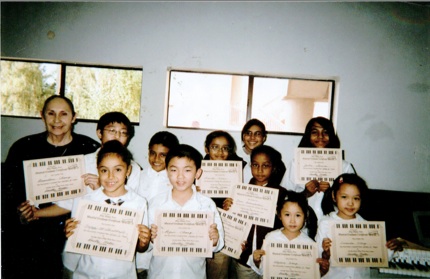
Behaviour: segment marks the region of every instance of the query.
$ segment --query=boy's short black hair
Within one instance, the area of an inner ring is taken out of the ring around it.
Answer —
[[[202,156],[200,152],[193,147],[189,145],[185,144],[180,144],[175,147],[169,150],[165,159],[165,163],[167,168],[171,159],[176,157],[181,158],[187,158],[195,163],[196,167],[197,170],[201,168],[201,162],[203,157]]]
[[[97,124],[97,128],[95,129],[103,131],[104,128],[108,125],[114,123],[120,123],[124,124],[127,128],[128,138],[128,142],[133,138],[135,131],[134,132],[134,127],[129,119],[124,113],[116,111],[112,112],[108,112],[101,116]]]
[[[177,137],[173,134],[167,131],[161,131],[156,133],[151,137],[151,138],[148,145],[148,149],[149,149],[155,144],[160,144],[168,148],[169,150],[179,145],[179,141]]]

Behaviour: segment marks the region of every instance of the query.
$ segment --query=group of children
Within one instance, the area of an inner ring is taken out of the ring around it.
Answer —
[[[65,237],[70,237],[80,222],[76,217],[77,203],[82,199],[100,202],[107,201],[125,207],[144,210],[145,217],[137,227],[138,237],[135,260],[129,262],[64,252],[63,259],[66,275],[75,278],[253,278],[262,278],[265,252],[262,248],[263,239],[287,242],[316,242],[320,253],[316,261],[320,267],[320,274],[326,278],[368,278],[368,268],[330,268],[330,255],[331,237],[328,225],[329,220],[363,220],[358,213],[367,189],[365,181],[355,174],[351,164],[344,162],[343,172],[332,185],[319,181],[310,181],[303,185],[295,185],[294,180],[294,161],[286,167],[279,152],[272,147],[264,144],[267,138],[267,132],[263,123],[255,118],[245,124],[242,131],[243,148],[237,149],[234,139],[226,131],[215,131],[208,134],[204,144],[206,155],[204,160],[232,160],[241,161],[243,165],[244,183],[278,189],[277,214],[273,217],[276,223],[273,228],[253,225],[247,238],[242,244],[242,253],[240,259],[234,259],[220,252],[224,245],[224,231],[217,207],[229,210],[234,201],[230,198],[212,199],[201,194],[193,183],[202,175],[201,162],[204,157],[193,147],[180,143],[172,133],[164,131],[156,133],[151,139],[148,146],[148,159],[150,168],[144,170],[133,160],[127,146],[134,134],[133,126],[124,114],[112,111],[100,117],[96,133],[101,142],[101,148],[93,153],[85,155],[86,173],[82,176],[88,191],[84,197],[60,201],[40,210],[26,201],[18,208],[22,218],[29,222],[40,218],[56,216],[71,212],[72,218],[65,223]],[[208,259],[197,257],[164,257],[152,255],[152,244],[157,237],[158,229],[154,222],[156,209],[175,210],[212,211],[214,215],[214,222],[210,227],[208,234],[213,246],[213,257]],[[310,120],[299,147],[330,148],[340,148],[340,142],[330,121],[319,116]],[[389,249],[398,249],[396,245],[388,243]]]

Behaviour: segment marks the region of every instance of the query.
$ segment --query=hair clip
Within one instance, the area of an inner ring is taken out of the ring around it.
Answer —
[[[343,183],[343,177],[341,177],[340,176],[339,181],[340,184]]]

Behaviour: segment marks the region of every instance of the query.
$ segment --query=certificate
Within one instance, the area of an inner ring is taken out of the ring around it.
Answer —
[[[280,241],[264,241],[263,246],[265,253],[264,259],[262,263],[264,268],[263,277],[266,278],[290,278],[313,279],[319,279],[320,277],[319,265],[316,261],[318,254],[316,243],[287,243]]]
[[[67,240],[65,250],[69,252],[84,254],[115,259],[119,260],[132,261],[134,256],[138,238],[138,233],[137,225],[142,223],[144,213],[143,210],[132,209],[120,206],[86,200],[80,200],[78,206],[76,217],[80,222],[71,237]]]
[[[385,222],[367,221],[361,222],[334,222],[331,226],[332,238],[331,256],[330,261],[332,266],[351,267],[388,267],[388,257],[386,245]]]
[[[213,243],[209,236],[210,225],[214,223],[214,213],[209,211],[205,212],[199,211],[175,211],[157,210],[155,213],[155,222],[158,227],[157,237],[155,239],[153,253],[154,256],[182,256],[205,257],[212,257]]]
[[[252,224],[246,220],[235,215],[229,212],[222,209],[218,208],[221,218],[224,230],[224,243],[225,245],[221,252],[229,256],[234,258],[239,259],[242,252],[242,242],[246,241],[250,231]]]
[[[229,211],[246,220],[254,224],[263,226],[273,228],[276,214],[276,209],[279,189],[261,186],[245,184],[238,184],[233,187],[232,195],[233,203]]]
[[[316,180],[320,181],[331,182],[342,173],[342,149],[318,148],[296,148],[295,155],[296,179],[295,183],[300,184],[304,184],[311,180]]]
[[[231,193],[231,189],[233,185],[237,184],[242,182],[242,161],[209,160],[203,160],[201,167],[203,171],[202,175],[196,182],[196,186],[199,186],[202,194],[211,197],[229,197]]]
[[[83,196],[86,192],[86,188],[81,177],[84,173],[85,167],[84,155],[75,155],[71,156],[48,158],[23,161],[27,199],[34,203],[44,203],[61,200],[74,198],[79,196]]]

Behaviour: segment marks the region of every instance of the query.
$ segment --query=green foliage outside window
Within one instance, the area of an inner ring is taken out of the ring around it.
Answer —
[[[109,111],[120,111],[124,113],[135,123],[139,122],[142,70],[135,68],[125,68],[103,67],[83,65],[72,65],[65,63],[50,63],[8,60],[1,60],[1,81],[2,115],[13,116],[36,117],[40,116],[40,111],[46,98],[54,94],[63,94],[72,100],[78,115],[78,119],[98,120],[100,116]],[[60,86],[62,72],[65,77],[65,84]]]

